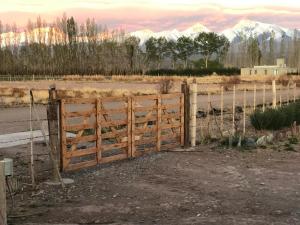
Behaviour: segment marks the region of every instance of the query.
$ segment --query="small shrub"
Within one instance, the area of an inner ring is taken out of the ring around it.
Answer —
[[[257,110],[250,116],[251,123],[255,129],[260,130],[278,130],[285,127],[291,127],[295,121],[298,124],[300,124],[300,103],[296,102],[286,106],[280,107],[282,108],[272,109],[268,109],[264,112]]]

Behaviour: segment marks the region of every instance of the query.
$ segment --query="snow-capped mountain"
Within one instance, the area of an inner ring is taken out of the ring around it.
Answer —
[[[201,32],[209,32],[210,30],[206,27],[199,23],[198,23],[187,29],[182,31],[178,31],[177,29],[162,31],[158,32],[154,32],[148,29],[141,30],[129,33],[129,36],[134,36],[139,38],[140,39],[140,43],[141,45],[143,44],[151,37],[157,38],[164,37],[168,40],[175,40],[175,41],[180,37],[185,36],[189,37],[194,38]]]
[[[242,20],[232,28],[224,30],[224,31],[220,33],[224,35],[230,40],[228,41],[233,41],[237,38],[243,36],[247,38],[251,36],[258,36],[258,37],[264,33],[266,33],[268,37],[273,33],[274,33],[274,37],[276,40],[281,39],[283,35],[289,37],[293,37],[294,31],[294,30],[281,27],[281,26],[254,21],[248,20]]]
[[[226,36],[230,42],[237,41],[243,36],[246,38],[253,36],[261,37],[262,33],[266,33],[268,39],[274,32],[274,40],[280,40],[283,36],[291,38],[294,36],[294,29],[290,29],[286,28],[273,24],[269,24],[255,21],[247,20],[242,20],[233,27],[218,33],[225,36]],[[176,29],[157,32],[154,32],[148,29],[136,31],[128,34],[131,36],[137,36],[141,41],[140,43],[141,45],[151,37],[159,38],[160,37],[164,37],[168,40],[176,40],[182,36],[187,36],[193,38],[195,38],[198,33],[203,32],[209,32],[210,30],[204,26],[198,23],[193,26],[183,31],[179,31]]]

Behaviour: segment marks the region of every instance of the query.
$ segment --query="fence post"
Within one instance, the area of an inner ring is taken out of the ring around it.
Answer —
[[[296,100],[296,88],[297,84],[295,82],[293,90],[293,101],[295,104]]]
[[[162,100],[161,95],[158,95],[157,102],[157,125],[156,123],[157,129],[157,146],[156,144],[157,151],[160,151],[161,149],[161,124],[162,110],[161,106],[162,104]]]
[[[234,84],[233,89],[233,101],[232,110],[233,108],[232,123],[233,135],[235,135],[235,109],[236,95],[236,87]]]
[[[243,134],[245,137],[246,129],[246,89],[244,89],[243,104]]]
[[[220,129],[223,134],[224,119],[223,117],[224,103],[224,88],[225,87],[221,86],[221,104],[220,102],[221,106],[220,105],[221,113],[221,120]]]
[[[208,92],[207,101],[207,135],[210,136],[210,118],[211,102],[211,96],[210,92]]]
[[[190,136],[191,146],[194,147],[196,146],[196,123],[197,105],[197,83],[193,83],[191,84],[190,85],[190,93],[191,91],[190,100],[190,107],[191,105],[190,114]]]
[[[276,83],[275,78],[272,82],[272,106],[275,110],[277,102],[276,97]]]
[[[253,100],[253,111],[257,110],[256,109],[256,85],[254,85],[254,89]]]
[[[30,172],[32,185],[34,188],[35,184],[34,160],[33,147],[33,129],[32,125],[33,115],[32,109],[33,103],[33,98],[32,91],[31,89],[29,93],[30,97]]]
[[[265,107],[266,93],[266,86],[264,83],[263,88],[263,113],[265,111]]]
[[[7,220],[6,203],[6,184],[5,179],[4,162],[2,161],[0,161],[0,224],[7,225]]]
[[[190,111],[190,98],[189,89],[187,84],[187,80],[184,80],[183,84],[182,82],[181,90],[184,95],[184,146],[185,148],[189,147],[189,135]]]
[[[53,168],[53,179],[58,182],[59,180],[58,174],[56,170],[57,166],[60,165],[60,155],[59,138],[58,113],[57,97],[57,93],[55,85],[51,85],[49,88],[49,98],[47,112],[48,125],[49,137],[49,144],[52,152],[53,160],[52,158]]]

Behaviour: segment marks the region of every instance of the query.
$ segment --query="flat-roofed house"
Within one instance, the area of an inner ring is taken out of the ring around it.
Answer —
[[[287,67],[285,63],[285,59],[283,58],[278,58],[276,61],[276,65],[271,65],[255,66],[252,68],[241,68],[241,75],[279,75],[296,74],[298,73],[298,69],[296,68]]]

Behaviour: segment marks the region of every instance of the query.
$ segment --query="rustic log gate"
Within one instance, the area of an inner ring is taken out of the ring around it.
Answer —
[[[184,142],[184,98],[182,93],[174,93],[172,94],[155,95],[124,97],[109,97],[93,99],[62,99],[60,107],[61,166],[62,170],[73,170],[78,169],[127,158],[136,157],[148,152],[159,151],[182,146]]]

